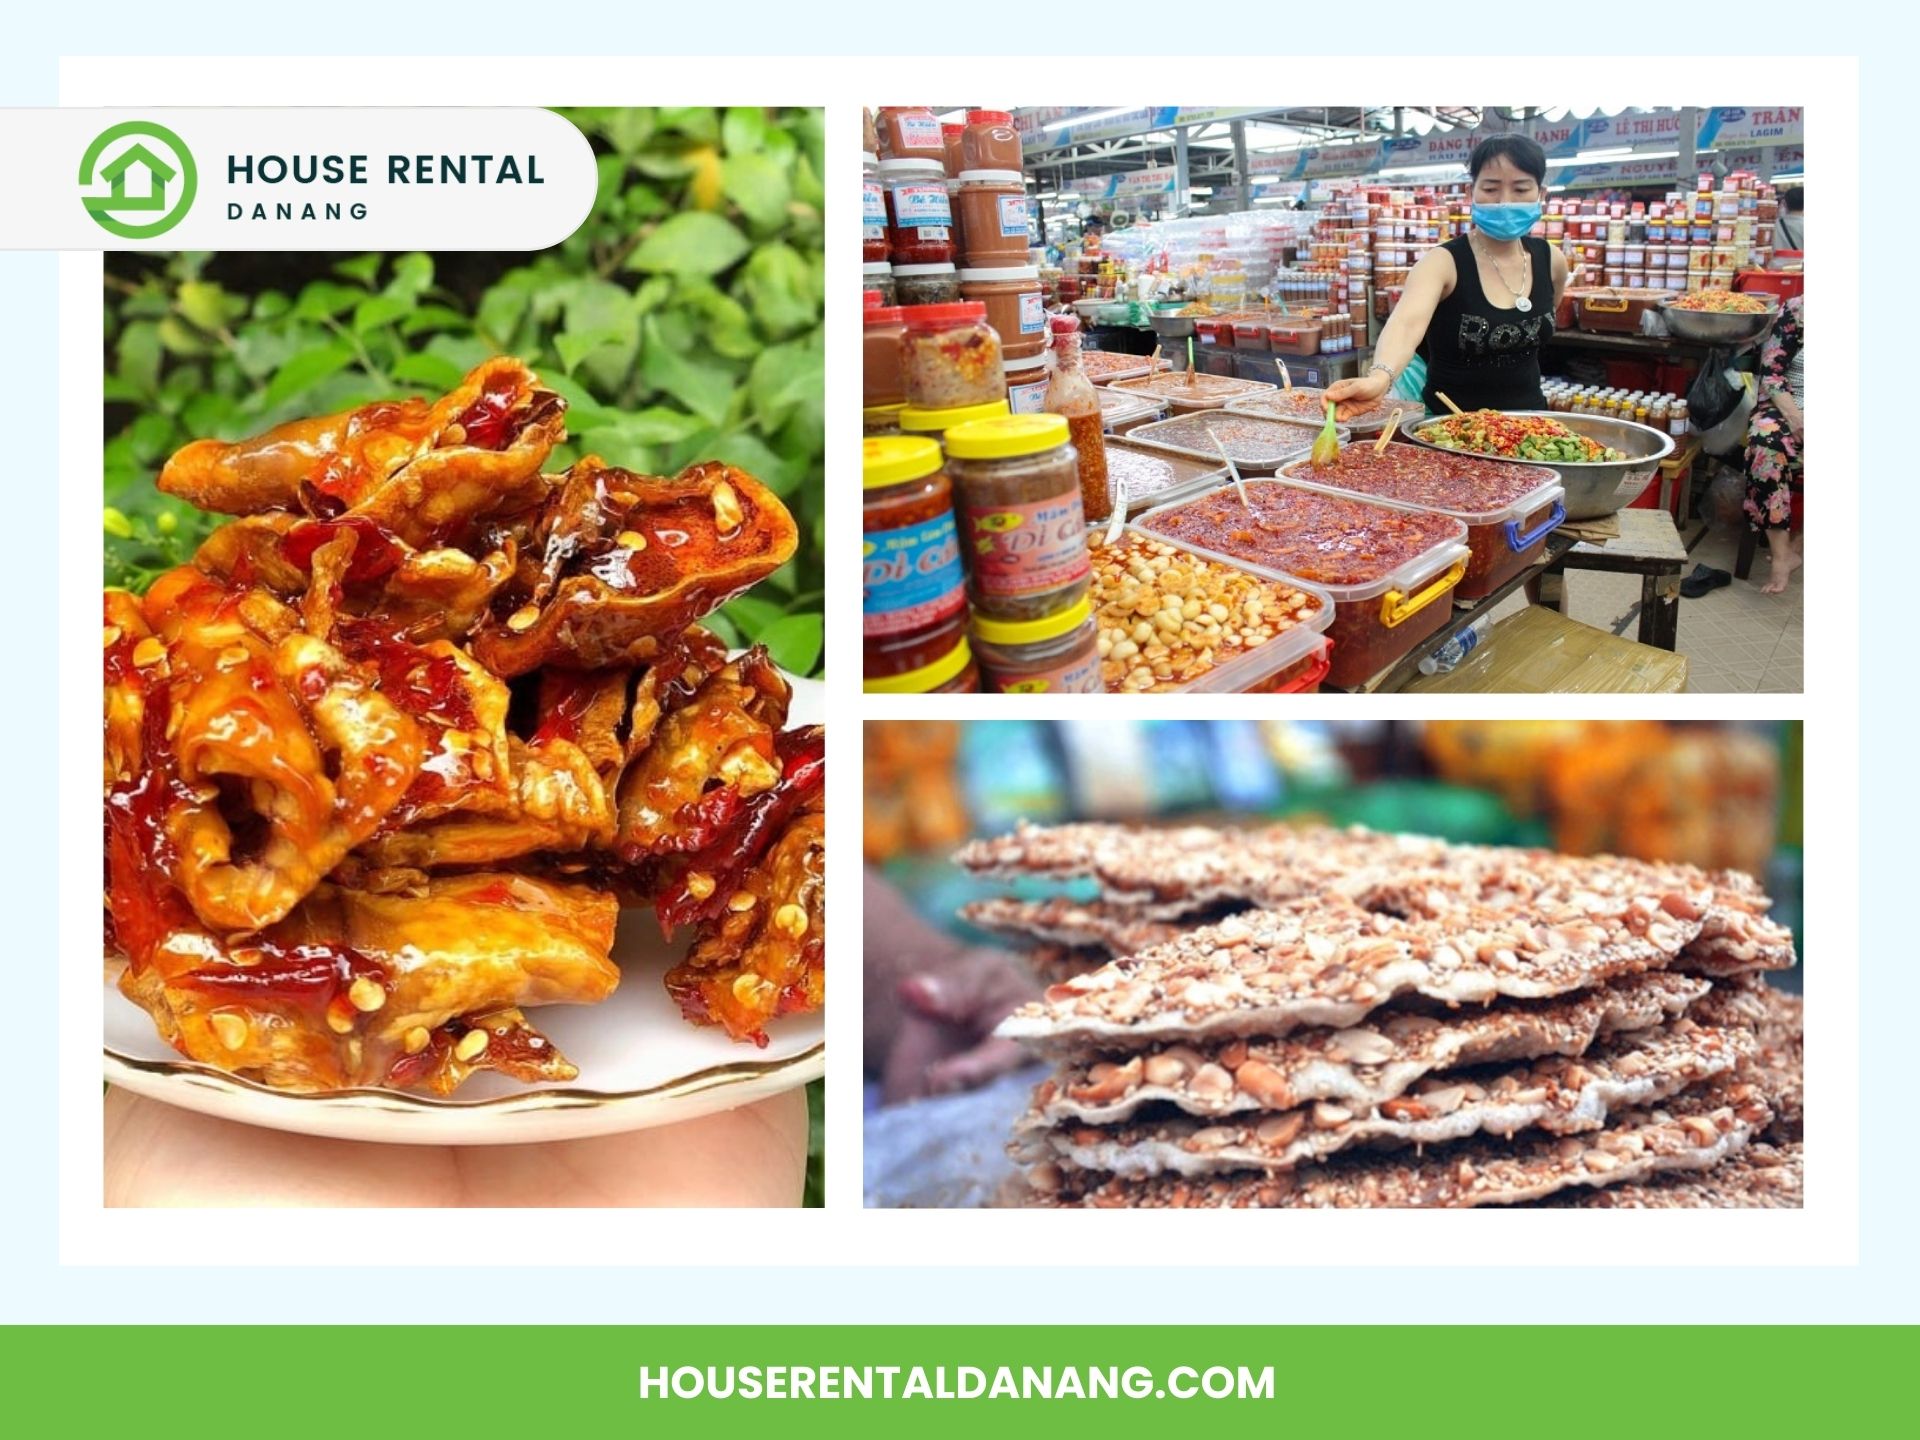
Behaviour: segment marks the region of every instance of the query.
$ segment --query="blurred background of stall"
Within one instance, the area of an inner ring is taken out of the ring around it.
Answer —
[[[865,725],[865,855],[890,894],[926,923],[927,949],[950,945],[961,966],[993,967],[998,945],[954,918],[963,903],[993,894],[1057,894],[1055,883],[976,880],[957,871],[949,857],[967,837],[1005,832],[1018,820],[1220,823],[1329,823],[1426,834],[1461,842],[1545,846],[1575,854],[1609,853],[1747,871],[1761,878],[1776,901],[1773,913],[1802,940],[1802,736],[1799,722],[1503,721],[1118,721],[870,722]],[[866,1183],[869,1204],[985,1204],[1007,1169],[998,1144],[1040,1070],[1030,1066],[968,1092],[883,1107],[875,1051],[885,1044],[870,1023]],[[876,925],[870,885],[866,965],[869,1012],[915,975],[914,945],[875,946],[876,933],[903,934],[900,924]],[[992,1028],[984,1015],[952,1048],[975,1043]],[[1786,989],[1800,989],[1801,968],[1772,977]]]
[[[867,858],[915,897],[917,908],[944,926],[973,888],[945,860],[967,836],[1003,831],[1017,820],[1294,820],[1424,833],[1464,842],[1550,846],[1574,854],[1610,853],[1749,871],[1769,883],[1785,919],[1799,929],[1802,741],[1798,722],[1512,721],[1103,721],[869,722],[866,730],[865,847]]]

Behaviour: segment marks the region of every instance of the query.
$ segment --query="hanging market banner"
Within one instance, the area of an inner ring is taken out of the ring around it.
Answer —
[[[1327,178],[1368,174],[1382,167],[1383,146],[1377,142],[1309,147],[1294,150],[1267,152],[1250,157],[1248,166],[1249,176],[1257,181],[1271,182],[1284,179]]]
[[[1702,148],[1715,148],[1804,142],[1803,107],[1751,108],[1717,107],[1702,113],[1697,144]]]
[[[1109,198],[1115,193],[1118,176],[1085,177],[1066,182],[1059,186],[1059,191],[1090,199]]]
[[[1071,124],[1054,130],[1045,128],[1076,114],[1099,115],[1100,109],[1081,107],[1038,107],[1017,112],[1013,119],[1025,150],[1053,149],[1080,143],[1123,138],[1152,131],[1217,123],[1268,113],[1271,109],[1204,107],[1142,107],[1082,124]]]
[[[1592,117],[1581,123],[1581,133],[1573,152],[1637,145],[1677,148],[1683,139],[1682,116],[1679,111],[1659,111],[1650,113]]]
[[[1124,173],[1118,177],[1114,193],[1123,196],[1135,196],[1152,193],[1168,193],[1174,190],[1177,179],[1177,170],[1173,167],[1161,167],[1153,169]]]
[[[1665,159],[1606,161],[1566,167],[1550,174],[1550,184],[1555,188],[1582,189],[1678,183],[1679,175],[1679,161],[1670,157]]]

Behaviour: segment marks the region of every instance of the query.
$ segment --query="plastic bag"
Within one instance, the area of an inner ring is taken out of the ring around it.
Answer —
[[[1713,428],[1733,412],[1740,402],[1739,371],[1734,362],[1734,352],[1721,346],[1709,351],[1687,396],[1690,420],[1694,429],[1703,432]]]
[[[1751,414],[1756,402],[1756,387],[1754,377],[1744,372],[1729,370],[1727,374],[1735,384],[1738,397],[1734,407],[1717,423],[1701,432],[1701,445],[1704,453],[1715,456],[1725,456],[1737,453],[1745,444]]]

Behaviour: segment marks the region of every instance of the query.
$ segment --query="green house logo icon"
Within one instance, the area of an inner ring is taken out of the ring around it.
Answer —
[[[96,223],[112,234],[129,239],[148,239],[171,230],[190,209],[197,190],[197,171],[193,157],[181,138],[166,128],[147,121],[127,121],[108,128],[92,141],[81,160],[79,174],[83,205]]]

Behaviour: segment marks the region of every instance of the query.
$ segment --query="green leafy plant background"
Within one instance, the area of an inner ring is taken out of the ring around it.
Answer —
[[[762,643],[788,671],[817,676],[823,668],[823,124],[820,110],[563,108],[595,147],[599,192],[589,219],[559,247],[537,254],[114,253],[107,258],[105,322],[105,583],[141,590],[161,571],[184,562],[220,519],[160,494],[152,482],[169,454],[194,438],[238,439],[286,421],[409,394],[438,395],[487,355],[507,352],[529,363],[568,403],[569,442],[549,463],[555,470],[590,452],[635,472],[671,474],[695,460],[722,459],[755,475],[780,494],[799,522],[800,546],[793,562],[704,622],[735,644]],[[822,1202],[821,1084],[809,1085],[808,1206]]]
[[[823,247],[823,125],[819,109],[563,109],[592,142],[598,164],[598,197],[588,220],[560,246],[537,254],[124,253],[109,255],[106,278],[105,581],[142,590],[159,571],[184,562],[220,519],[159,494],[152,481],[169,454],[194,438],[239,439],[285,421],[406,394],[440,394],[485,356],[507,352],[527,362],[568,401],[569,442],[549,464],[555,470],[590,452],[635,472],[671,474],[695,460],[720,459],[753,473],[781,495],[798,519],[802,541],[794,561],[707,622],[732,643],[764,643],[782,666],[804,676],[822,672]]]

